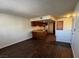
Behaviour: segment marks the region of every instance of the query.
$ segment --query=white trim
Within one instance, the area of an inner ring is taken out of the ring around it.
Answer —
[[[72,50],[73,54],[73,57],[76,58],[76,57],[72,44],[71,45]]]
[[[27,35],[24,39],[20,40],[19,40],[10,44],[5,45],[0,47],[0,49],[4,48],[17,43],[21,42],[25,40],[27,40],[31,38],[32,38],[32,34]]]

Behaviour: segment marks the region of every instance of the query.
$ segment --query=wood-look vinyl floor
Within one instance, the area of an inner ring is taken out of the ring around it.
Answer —
[[[3,58],[73,58],[72,50],[70,46],[70,45],[62,43],[59,43],[55,41],[55,36],[51,35],[48,35],[46,39],[45,40],[41,40],[31,39],[18,43],[7,47],[0,50],[0,57]]]

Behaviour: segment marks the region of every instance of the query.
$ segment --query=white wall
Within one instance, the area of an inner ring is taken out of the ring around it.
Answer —
[[[31,32],[30,21],[25,18],[11,15],[4,14],[0,14],[0,48],[1,48],[11,45],[15,43],[22,42],[20,41],[26,40],[32,37],[31,34]]]
[[[70,17],[66,18],[62,18],[58,20],[59,21],[63,21],[63,30],[56,30],[56,41],[65,42],[70,43],[71,37],[72,31],[71,33],[72,27],[72,18]],[[57,20],[56,22],[56,26],[57,28]]]
[[[74,19],[74,23],[73,28],[74,29],[76,30],[73,30],[72,40],[72,44],[70,45],[72,45],[72,49],[73,51],[74,57],[79,58],[79,1],[75,9],[75,14],[76,14],[73,19]]]
[[[49,19],[50,16],[42,16],[42,19],[41,18],[41,17],[38,17],[30,19],[32,21],[36,21],[48,19]]]
[[[42,16],[42,20],[41,17],[38,17],[30,19],[30,21],[34,21],[45,20],[49,20],[47,19],[51,20],[55,20],[55,18],[49,15],[45,16]]]

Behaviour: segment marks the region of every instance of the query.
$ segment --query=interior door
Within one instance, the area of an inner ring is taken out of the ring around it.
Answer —
[[[77,16],[77,13],[74,19],[72,32],[72,38],[71,42],[76,40],[77,38],[78,40],[79,34],[78,36],[79,32],[79,16]]]
[[[71,42],[72,48],[72,49],[74,52],[74,57],[79,57],[79,16],[76,16],[75,20],[73,21],[75,21],[74,24],[73,36],[72,34],[73,38],[72,36],[72,42],[71,40],[72,44]]]
[[[72,36],[71,43],[74,38],[75,32],[75,21],[73,17],[72,26]]]

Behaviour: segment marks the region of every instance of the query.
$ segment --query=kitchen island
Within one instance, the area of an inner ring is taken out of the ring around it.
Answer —
[[[45,30],[33,30],[32,33],[33,38],[36,39],[46,39],[47,33],[47,31]]]

